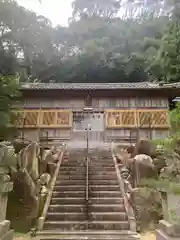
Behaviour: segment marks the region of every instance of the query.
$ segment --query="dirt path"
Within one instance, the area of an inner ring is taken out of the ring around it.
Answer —
[[[152,232],[146,232],[148,233],[141,234],[141,240],[156,240],[155,234]]]

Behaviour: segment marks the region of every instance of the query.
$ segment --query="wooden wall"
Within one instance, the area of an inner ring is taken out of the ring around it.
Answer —
[[[164,98],[153,98],[149,97],[145,98],[124,98],[118,97],[120,98],[92,98],[92,107],[97,109],[116,108],[137,108],[135,107],[142,108],[168,108],[168,99]],[[15,107],[38,108],[42,107],[43,108],[67,108],[75,110],[80,110],[87,105],[85,99],[78,98],[56,99],[49,99],[51,100],[40,98],[31,99],[33,98],[29,99],[26,99],[19,102]]]
[[[140,137],[147,138],[165,138],[168,134],[169,123],[168,120],[168,99],[164,98],[154,98],[150,97],[142,98],[124,98],[118,97],[120,98],[92,98],[91,101],[94,111],[104,113],[104,131],[101,135],[101,139],[108,141],[115,139],[132,138],[136,138],[136,129],[140,127],[139,133]],[[82,111],[85,106],[86,108],[86,100],[83,98],[51,99],[35,98],[36,99],[29,98],[19,102],[19,104],[13,107],[19,107],[22,109],[18,113],[20,117],[16,124],[20,128],[26,128],[24,129],[27,138],[29,130],[29,138],[38,140],[38,135],[45,139],[48,135],[49,138],[66,139],[71,139],[73,136],[72,128],[73,124],[73,112]],[[83,137],[83,133],[78,133]],[[40,130],[37,135],[38,128]]]

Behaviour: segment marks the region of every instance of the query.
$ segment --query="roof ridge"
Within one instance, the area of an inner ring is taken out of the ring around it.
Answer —
[[[157,83],[149,82],[135,82],[131,83],[127,82],[115,83],[86,83],[63,83],[61,82],[57,83],[51,82],[45,83],[39,82],[31,83],[27,82],[29,83],[22,83],[21,88],[21,89],[28,90],[34,89],[39,90],[44,90],[48,89],[55,90],[57,89],[62,90],[106,90],[125,89],[154,89],[162,87]]]

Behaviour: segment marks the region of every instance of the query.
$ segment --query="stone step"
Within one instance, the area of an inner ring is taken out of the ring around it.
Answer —
[[[117,179],[115,180],[99,179],[95,180],[97,179],[90,179],[89,177],[89,184],[92,185],[118,185],[118,183]]]
[[[86,221],[87,219],[87,215],[83,212],[67,212],[63,213],[59,212],[52,212],[54,213],[48,212],[47,215],[46,220],[51,221]]]
[[[89,204],[124,204],[124,199],[122,198],[111,198],[113,197],[109,198],[105,197],[105,198],[103,197],[101,198],[90,198],[89,200]]]
[[[89,176],[90,178],[92,174],[93,176],[98,175],[104,175],[102,176],[106,175],[115,176],[117,177],[117,174],[115,170],[110,172],[109,171],[99,170],[101,171],[93,170],[95,171],[90,170],[89,172]]]
[[[100,171],[106,171],[110,172],[115,171],[115,167],[103,166],[91,166],[90,164],[89,168],[89,172]]]
[[[82,171],[77,169],[78,170],[72,171],[67,171],[69,170],[65,171],[61,171],[60,169],[59,174],[60,175],[67,175],[71,176],[78,175],[84,176],[85,174],[85,170]]]
[[[88,223],[84,221],[46,221],[44,225],[44,229],[47,230],[63,229],[65,232],[65,230],[69,230],[73,231],[74,230],[84,230],[87,228],[91,230],[92,229],[97,230],[129,230],[129,223],[126,221],[93,221],[89,223]]]
[[[68,162],[70,163],[63,163],[60,168],[60,169],[65,168],[72,168],[76,169],[78,166],[78,168],[82,168],[86,169],[86,165],[84,164],[74,163]]]
[[[84,235],[88,236],[99,235],[99,236],[101,235],[105,235],[106,233],[110,235],[118,236],[122,235],[120,236],[127,235],[136,234],[136,232],[134,232],[127,230],[121,230],[123,231],[117,230],[111,230],[107,231],[101,230],[97,231],[99,230],[93,230],[77,231],[61,231],[57,230],[49,231],[51,230],[47,230],[45,231],[39,231],[37,232],[37,236],[41,236],[40,235],[44,234],[44,236],[52,236],[64,234],[79,236]]]
[[[128,221],[93,221],[88,224],[88,229],[105,230],[129,230],[129,225]]]
[[[67,212],[63,213],[59,212],[48,212],[47,215],[46,220],[49,221],[86,221],[87,219],[87,217],[86,213],[80,212],[81,213],[73,212]],[[112,214],[111,212],[105,213],[104,212],[102,213],[91,212],[90,214],[89,212],[88,219],[90,221],[127,221],[127,214],[123,212],[117,212]]]
[[[74,180],[70,179],[64,180],[57,180],[56,183],[57,187],[59,185],[67,185],[65,186],[70,185],[76,184],[79,185],[84,185],[86,184],[86,180],[85,178],[82,180]],[[106,180],[102,179],[97,180],[95,179],[89,179],[89,184],[92,185],[117,185],[118,183],[117,179],[115,180],[108,180],[104,179]]]
[[[73,181],[80,180],[85,180],[85,174],[81,175],[75,174],[76,175],[62,174],[62,173],[58,175],[57,180],[57,181],[64,180],[75,180]]]
[[[97,163],[93,162],[90,162],[89,164],[90,168],[111,168],[115,169],[115,165],[112,163],[103,163],[95,162]]]
[[[86,186],[84,185],[58,185],[56,184],[54,188],[54,191],[60,192],[65,191],[86,191]],[[90,193],[92,191],[116,191],[120,190],[119,187],[119,185],[89,185],[89,189]]]
[[[45,236],[41,236],[39,240],[61,240],[59,239],[64,240],[140,240],[140,237],[135,236],[137,235],[131,235],[133,236],[129,235],[125,236],[126,235],[120,236],[122,235],[117,236],[111,235],[105,234],[107,235],[96,235],[90,236],[92,235],[86,236],[87,235],[73,236],[66,234],[68,235],[66,235],[62,233],[63,234],[59,236],[59,235],[51,237]]]
[[[61,197],[57,198],[53,197],[51,200],[51,204],[53,205],[58,204],[66,205],[64,204],[85,204],[85,198],[76,198],[78,197],[70,198],[61,198],[63,197],[59,198]]]
[[[61,166],[60,169],[60,171],[71,171],[69,172],[73,171],[71,172],[76,171],[84,171],[87,169],[83,166],[72,166],[74,167],[70,166]]]
[[[102,235],[98,236],[100,235],[89,236],[87,237],[86,235],[78,236],[71,236],[62,234],[62,236],[55,236],[52,238],[53,237],[49,237],[45,236],[47,237],[42,236],[39,240],[60,240],[58,239],[65,240],[140,240],[140,238],[136,238],[136,236],[135,235],[129,236],[122,236],[106,235]]]
[[[86,186],[84,185],[58,185],[56,184],[54,188],[54,191],[60,192],[65,191],[85,191],[86,190]]]
[[[119,185],[100,185],[96,184],[98,185],[91,185],[90,184],[89,189],[90,193],[92,191],[118,191],[119,190],[120,191]]]
[[[117,177],[117,174],[115,170],[113,171],[106,171],[102,169],[103,170],[96,170],[92,171],[94,170],[89,170],[89,178],[91,178],[91,176],[104,176],[108,175],[109,176],[113,176]],[[76,170],[78,171],[60,171],[58,177],[59,179],[59,176],[63,175],[67,175],[71,177],[79,175],[77,176],[83,176],[83,178],[86,174],[86,171],[82,170],[84,171],[80,171]]]
[[[85,198],[86,197],[82,198],[76,198],[78,197],[70,198],[66,198],[58,197],[60,198],[56,197],[58,198],[53,197],[51,200],[51,204],[53,205],[58,204],[66,205],[64,204],[84,204],[86,203]],[[104,197],[102,198],[90,198],[89,200],[89,204],[122,204],[124,203],[124,199],[122,198],[106,198],[108,197],[104,198]]]
[[[89,161],[89,166],[91,167],[95,167],[93,168],[98,167],[104,167],[115,168],[115,167],[114,163],[108,162],[93,162]],[[80,167],[84,168],[86,165],[86,163],[70,162],[65,162],[61,164],[61,168],[64,167],[70,167],[75,168]]]
[[[54,205],[51,204],[48,209],[48,213],[56,212],[56,213],[58,212],[65,213],[69,212],[74,213],[72,212],[81,213],[85,212],[86,208],[86,206],[82,204],[83,205],[77,204],[71,204],[73,205],[67,204],[63,205],[57,204],[52,204]]]
[[[86,205],[84,204],[66,204],[62,205],[58,204],[51,204],[49,207],[48,212],[64,212],[62,213],[71,212],[78,212],[76,213],[85,212],[86,210]],[[89,205],[88,208],[89,213],[93,212],[97,212],[101,213],[106,212],[125,212],[125,208],[123,204],[92,204],[94,205]]]
[[[122,193],[121,195],[120,191],[93,191],[89,192],[89,197],[92,198],[97,198],[101,197],[99,198],[106,197],[110,197],[114,198],[113,197],[117,198],[117,197],[121,198],[122,197]],[[53,197],[73,197],[84,198],[86,193],[86,191],[53,191],[52,196]]]
[[[93,191],[90,193],[90,197],[95,198],[109,197],[107,198],[112,197],[113,199],[113,197],[117,198],[117,197],[121,198],[122,197],[122,193],[121,195],[120,191]]]
[[[73,197],[84,198],[86,193],[85,191],[67,191],[61,192],[53,191],[52,196],[53,197],[60,197],[64,198],[63,197],[67,198],[68,197],[72,198]]]
[[[86,167],[84,166],[80,166],[76,165],[78,166],[61,166],[60,168],[60,172],[65,171],[73,172],[75,171],[82,172],[86,171]],[[115,167],[113,166],[104,166],[94,165],[90,164],[89,166],[89,170],[90,172],[95,170],[96,171],[115,171]]]
[[[93,154],[95,155],[90,154],[89,156],[90,160],[108,160],[106,161],[110,160],[114,159],[112,158],[112,154],[105,156],[106,155]]]
[[[62,164],[65,163],[70,163],[68,162],[73,163],[80,163],[78,164],[85,163],[86,162],[85,158],[80,157],[82,158],[76,157],[78,158],[71,158],[64,160],[63,160]]]
[[[126,213],[124,212],[112,212],[114,213],[110,212],[91,212],[89,215],[89,220],[92,221],[128,221],[128,218]]]
[[[89,165],[93,165],[92,166],[94,165],[105,166],[109,165],[108,166],[110,165],[114,167],[114,163],[112,159],[106,160],[102,159],[99,159],[95,160],[91,160],[89,161]]]
[[[113,212],[125,212],[125,208],[123,204],[92,204],[94,205],[89,205],[88,209],[90,213],[93,212],[97,212],[101,213],[106,212],[111,212],[109,213],[113,214]]]
[[[85,185],[86,181],[85,177],[83,180],[74,180],[70,179],[64,180],[57,180],[56,183],[57,187],[59,185],[67,185],[65,186],[70,185],[76,184],[79,185]]]
[[[102,154],[104,155],[95,154],[97,155],[92,156],[91,154],[90,159],[93,160],[97,160],[95,159],[102,160],[110,160],[111,159],[112,161],[112,154],[106,155]]]
[[[104,175],[100,174],[89,175],[89,181],[94,180],[115,180],[113,181],[117,180],[117,175],[113,173],[114,174],[111,174],[107,175],[109,174]]]
[[[109,240],[140,240],[140,235],[136,233],[129,231],[125,230],[117,231],[107,231],[109,230],[103,231],[89,230],[87,231],[67,231],[69,232],[63,231],[49,231],[37,232],[37,237],[41,237],[37,239],[44,240],[60,240],[58,239],[65,240]]]
[[[45,221],[44,228],[46,230],[60,230],[60,229],[64,231],[67,230],[73,231],[74,230],[85,230],[87,228],[87,224],[86,221]]]

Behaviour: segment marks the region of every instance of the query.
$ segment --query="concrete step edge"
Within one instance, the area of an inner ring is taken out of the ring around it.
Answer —
[[[85,198],[71,197],[63,197],[65,198],[61,197],[52,197],[52,200],[85,200]]]
[[[129,224],[128,220],[126,221],[98,221],[94,220],[89,222],[85,221],[47,221],[44,223],[49,224],[77,224],[75,223],[80,224]]]
[[[81,204],[50,204],[50,207],[86,207],[85,205]],[[124,204],[92,204],[88,207],[115,207],[124,206]]]
[[[81,204],[65,204],[67,205],[63,204],[50,204],[49,207],[54,207],[52,208],[59,207],[85,207],[85,205]]]
[[[57,191],[53,191],[53,193],[84,193],[86,191],[81,190],[77,190],[79,191],[75,190],[74,191],[68,190],[70,191],[66,190],[68,191],[62,191],[64,192],[59,191],[61,192]]]
[[[65,213],[61,212],[48,212],[47,215],[52,216],[56,215],[55,216],[69,215],[84,215],[84,212],[63,212]]]
[[[137,233],[135,232],[133,232],[129,230],[124,230],[120,231],[112,230],[101,231],[95,230],[91,231],[93,230],[89,230],[85,231],[87,230],[73,231],[58,231],[54,230],[48,231],[50,230],[43,230],[45,231],[40,231],[36,233],[38,234],[42,234],[51,235],[55,234],[56,235],[62,234],[73,235],[83,235],[81,234],[88,235],[104,235],[108,234],[113,235],[129,235],[134,234],[132,235],[137,235]]]
[[[89,187],[104,187],[102,188],[107,187],[107,188],[110,187],[119,187],[118,183],[117,185],[106,185],[92,184],[94,185],[89,185]],[[84,185],[63,185],[59,184],[61,185],[55,185],[55,187],[80,187],[78,188],[83,187],[87,187]]]

